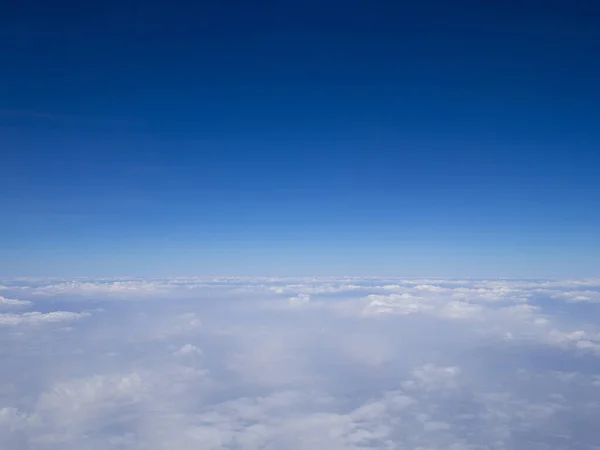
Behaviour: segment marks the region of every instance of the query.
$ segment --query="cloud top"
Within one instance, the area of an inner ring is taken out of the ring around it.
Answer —
[[[3,280],[0,301],[0,447],[17,450],[108,449],[295,449],[494,449],[563,448],[593,449],[600,439],[594,419],[600,414],[599,380],[600,332],[596,302],[600,299],[600,280],[465,280],[356,277],[332,278],[173,278],[153,279]]]

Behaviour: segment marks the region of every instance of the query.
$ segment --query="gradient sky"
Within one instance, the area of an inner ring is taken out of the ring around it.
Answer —
[[[0,272],[4,275],[59,276],[213,274],[278,275],[521,276],[597,276],[600,259],[600,9],[594,2],[510,1],[362,1],[186,2],[109,0],[92,2],[21,0],[0,5],[0,161],[3,188],[0,197]]]

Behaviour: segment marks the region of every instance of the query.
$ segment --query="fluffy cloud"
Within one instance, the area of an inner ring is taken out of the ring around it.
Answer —
[[[331,449],[455,450],[555,448],[594,449],[600,439],[594,419],[600,414],[599,370],[600,334],[595,309],[600,290],[600,280],[467,280],[354,277],[277,279],[232,277],[98,280],[2,280],[4,297],[0,297],[0,447],[13,450],[202,449],[294,450]]]
[[[181,347],[181,348],[174,352],[174,355],[182,357],[202,355],[202,351],[199,348],[192,344],[186,344]]]
[[[365,309],[365,314],[395,314],[406,315],[430,310],[434,307],[407,293],[401,294],[380,295],[372,294],[366,297],[368,304]]]
[[[297,296],[291,297],[289,299],[290,304],[293,305],[300,305],[305,304],[310,302],[310,295],[306,294],[298,294]]]
[[[8,298],[1,296],[0,297],[0,308],[5,307],[23,307],[27,306],[31,304],[31,302],[22,300]]]

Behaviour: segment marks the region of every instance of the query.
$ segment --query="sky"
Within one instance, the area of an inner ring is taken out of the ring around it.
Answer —
[[[105,0],[101,2],[19,0],[0,4],[0,448],[23,450],[598,450],[600,406],[600,274],[600,113],[600,7],[591,2],[537,1],[222,1]]]
[[[174,275],[325,276],[357,275],[471,277],[586,277],[596,275],[600,259],[600,177],[596,176],[600,165],[600,62],[600,8],[592,2],[528,1],[481,2],[471,1],[170,2],[160,1],[46,2],[27,0],[0,5],[0,164],[3,188],[0,197],[0,272],[5,276],[170,276]]]

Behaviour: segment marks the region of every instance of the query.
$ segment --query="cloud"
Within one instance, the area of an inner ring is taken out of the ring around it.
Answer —
[[[89,316],[90,314],[86,312],[79,313],[64,311],[59,311],[46,313],[42,313],[35,311],[37,312],[31,312],[20,314],[0,314],[0,325],[16,326],[19,325],[39,325],[45,323],[66,322],[78,320]]]
[[[151,282],[139,280],[126,281],[102,281],[98,282],[82,281],[63,282],[36,287],[32,292],[39,295],[73,294],[77,295],[120,294],[140,294],[147,295],[153,293],[164,293],[168,291],[165,288],[171,287],[159,282]]]
[[[202,351],[199,348],[192,344],[186,344],[181,347],[181,348],[174,352],[174,355],[181,357],[202,355]]]
[[[431,363],[420,367],[415,368],[412,373],[414,379],[404,384],[406,386],[414,387],[414,385],[427,390],[438,389],[452,389],[457,386],[456,381],[461,372],[458,367],[438,367]]]
[[[306,294],[298,294],[297,296],[289,298],[289,303],[292,305],[301,305],[306,304],[310,302],[310,295]]]
[[[396,314],[405,315],[432,310],[432,306],[424,303],[421,299],[415,297],[407,293],[401,294],[378,295],[372,294],[366,297],[368,304],[363,312],[366,314]]]
[[[1,296],[0,297],[0,308],[3,307],[22,307],[27,306],[31,304],[31,302],[27,301],[8,298]]]
[[[538,448],[595,448],[600,439],[595,423],[600,411],[600,328],[594,303],[600,289],[600,280],[466,280],[357,277],[325,278],[180,277],[151,279],[49,279],[3,280],[0,320],[0,448],[15,450],[213,449],[220,450],[407,449],[500,450]]]

